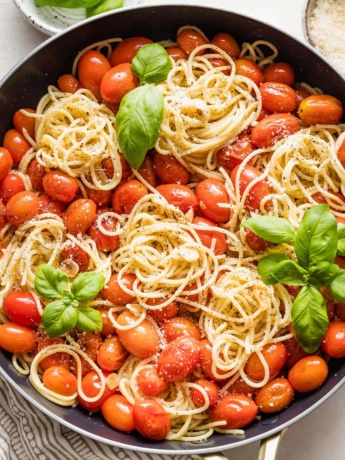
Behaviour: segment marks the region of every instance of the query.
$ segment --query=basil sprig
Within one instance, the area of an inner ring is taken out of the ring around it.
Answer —
[[[105,279],[103,275],[95,272],[91,272],[81,273],[70,285],[66,274],[59,270],[55,269],[47,264],[44,264],[38,267],[35,278],[35,289],[44,298],[53,300],[53,302],[48,303],[43,310],[42,319],[43,326],[48,336],[52,338],[62,335],[70,331],[76,327],[83,331],[100,332],[102,328],[102,318],[100,312],[86,305],[79,305],[80,302],[83,303],[90,301],[100,292],[104,285]]]
[[[126,94],[121,101],[119,110],[116,116],[115,124],[120,147],[123,154],[128,163],[135,169],[139,168],[145,158],[147,151],[153,148],[158,138],[163,115],[163,110],[164,102],[162,93],[154,84],[159,83],[165,80],[171,68],[171,61],[165,49],[156,43],[146,45],[139,49],[132,61],[131,68],[133,73],[138,76],[142,85]]]
[[[320,344],[328,325],[327,309],[324,298],[319,291],[319,287],[328,286],[333,299],[340,301],[345,301],[345,270],[334,263],[336,255],[345,255],[345,226],[337,227],[337,223],[327,204],[317,205],[305,212],[300,226],[296,232],[288,221],[282,218],[264,216],[251,218],[242,223],[241,227],[247,227],[260,237],[275,244],[293,243],[297,261],[292,260],[284,254],[271,254],[264,257],[259,261],[257,268],[265,284],[272,285],[279,282],[288,285],[302,286],[292,305],[292,324],[298,340],[305,351],[312,353],[316,351]]]

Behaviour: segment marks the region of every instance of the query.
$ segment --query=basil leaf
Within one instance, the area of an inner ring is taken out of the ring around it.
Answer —
[[[71,292],[76,300],[80,302],[84,302],[88,301],[92,299],[100,292],[104,285],[105,281],[105,277],[97,272],[87,272],[79,274],[73,282],[71,286]]]
[[[124,6],[124,0],[103,0],[99,1],[98,2],[95,6],[89,7],[86,10],[86,17],[88,18],[105,12],[121,8]]]
[[[328,205],[327,204],[317,205],[307,211],[304,216],[300,226],[296,233],[295,244],[295,251],[299,264],[303,267],[307,269],[312,265],[317,265],[323,262],[328,262],[333,263],[337,249],[337,225],[335,217],[331,213]]]
[[[241,227],[246,227],[253,231],[257,235],[267,241],[277,244],[288,243],[294,240],[295,236],[295,232],[292,226],[286,219],[270,216],[265,216],[261,217],[256,217],[250,218],[243,222],[242,221]]]
[[[100,0],[35,0],[35,3],[36,7],[50,6],[54,7],[69,8],[87,8],[95,6],[96,4],[100,2]]]
[[[279,281],[273,277],[271,273],[275,266],[280,262],[284,260],[289,260],[288,256],[281,254],[271,254],[264,257],[260,260],[258,264],[257,269],[263,281],[267,285],[271,285],[275,284]]]
[[[307,284],[309,278],[308,271],[306,270],[297,263],[289,259],[290,260],[284,260],[276,264],[271,271],[272,277],[276,279],[281,283],[289,285],[295,285],[299,286]]]
[[[120,108],[116,116],[116,129],[121,150],[128,163],[135,169],[139,168],[143,161],[148,150],[153,148],[158,138],[163,115],[163,96],[159,89],[152,85],[146,85],[137,88],[126,94],[121,101]]]
[[[81,306],[77,311],[78,315],[76,325],[79,330],[93,332],[100,332],[103,326],[103,322],[101,314],[99,311],[87,306]]]
[[[67,305],[61,300],[57,300],[50,303],[44,308],[42,316],[42,320],[43,326],[47,334],[50,338],[54,338],[64,334],[68,332],[76,326],[78,313],[76,308]]]
[[[157,43],[148,44],[140,48],[133,59],[131,65],[131,69],[134,74],[139,77],[141,83],[159,83],[165,80],[172,67],[170,58],[164,47]]]
[[[345,225],[342,224],[338,226],[338,239],[337,254],[343,256],[345,255]]]
[[[292,305],[291,313],[292,317],[292,325],[298,340],[303,349],[308,353],[314,353],[318,348],[326,331],[328,324],[327,308],[323,297],[316,287],[308,285],[302,287],[295,300]]]
[[[339,273],[340,269],[338,265],[327,262],[323,262],[319,264],[311,267],[309,271],[310,276],[309,280],[310,284],[320,287],[321,286],[326,286],[330,285]]]
[[[35,276],[35,288],[38,293],[43,297],[47,299],[55,299],[61,297],[64,290],[68,284],[68,279],[66,274],[59,270],[55,269],[51,266],[47,264],[44,264],[39,266]]]
[[[338,274],[336,277],[329,286],[330,292],[333,298],[338,301],[345,301],[345,270],[341,269],[340,268]]]

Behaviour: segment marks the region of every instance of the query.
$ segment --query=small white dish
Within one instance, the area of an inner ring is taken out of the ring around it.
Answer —
[[[52,7],[36,7],[34,0],[13,0],[15,4],[20,11],[33,26],[44,33],[51,36],[62,31],[68,27],[86,19],[86,11],[84,8],[76,9]],[[143,1],[141,0],[125,0],[125,6],[138,5]]]

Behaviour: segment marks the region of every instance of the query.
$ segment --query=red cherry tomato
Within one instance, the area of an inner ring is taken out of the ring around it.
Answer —
[[[282,114],[278,113],[269,115],[264,118],[252,129],[251,138],[252,142],[259,148],[268,148],[273,146],[277,142],[287,136],[296,133],[299,129],[298,119],[290,114]]]
[[[169,384],[159,377],[158,371],[156,367],[151,367],[149,368],[145,368],[138,374],[137,379],[137,383],[140,390],[144,393],[149,396],[157,396],[167,390],[169,386]]]
[[[78,67],[77,71],[79,80],[82,87],[87,89],[91,91],[99,101],[101,98],[100,87],[101,81],[106,72],[111,68],[111,65],[107,58],[101,53],[97,51],[93,50],[87,50],[81,57],[78,63]]]
[[[88,355],[89,359],[95,363],[96,363],[97,354],[99,348],[103,342],[101,335],[97,333],[76,331],[73,337],[78,343],[83,351]],[[81,357],[82,371],[83,376],[92,370],[90,363]],[[71,360],[70,370],[76,375],[78,371],[77,366],[75,360]]]
[[[38,310],[35,299],[30,293],[26,292],[17,291],[13,291],[8,294],[4,300],[3,307],[6,314],[10,320],[17,324],[28,327],[34,327],[38,325],[41,320],[41,316]]]
[[[93,370],[84,375],[82,379],[81,386],[83,392],[87,397],[92,398],[99,395],[99,398],[95,401],[91,402],[84,400],[80,394],[77,396],[78,401],[87,411],[91,412],[95,412],[101,409],[103,402],[110,396],[114,394],[118,390],[114,389],[110,390],[106,384],[105,386],[103,394],[100,394],[101,386],[101,382],[100,378],[98,374],[95,370]],[[110,373],[103,371],[103,375],[106,377]]]
[[[220,33],[215,36],[211,39],[211,44],[217,46],[228,54],[231,58],[236,59],[239,57],[240,52],[240,48],[237,42],[230,34],[224,33]]]
[[[31,328],[23,326],[17,324],[12,322],[8,322],[0,325],[0,347],[12,353],[16,353],[20,354],[32,352],[34,350],[36,342],[36,335],[35,331]]]
[[[6,208],[6,216],[9,222],[14,226],[18,226],[34,218],[39,212],[39,199],[35,192],[24,191],[18,193],[11,198],[8,202]]]
[[[160,181],[164,184],[180,184],[185,185],[189,183],[190,175],[187,169],[172,155],[162,155],[156,151],[153,157],[153,165],[155,173]]]
[[[218,58],[211,58],[210,57],[209,62],[212,66],[212,67],[217,68],[227,66],[229,66],[229,62],[224,59]],[[229,76],[230,74],[230,69],[223,69],[222,72],[225,75]]]
[[[251,182],[256,179],[261,175],[260,171],[256,168],[248,164],[239,173],[239,169],[243,167],[240,165],[236,166],[231,173],[231,179],[233,183],[234,187],[236,187],[238,181],[240,197],[242,197],[246,191],[249,186],[250,189],[245,200],[245,206],[253,209],[260,210],[262,200],[268,196],[271,192],[269,186],[265,180],[261,180],[252,186],[250,186]],[[269,201],[266,201],[265,206],[269,205]]]
[[[108,282],[104,287],[101,292],[103,298],[112,302],[116,304],[122,305],[126,305],[127,303],[131,303],[135,301],[135,297],[125,292],[119,284],[118,279],[118,275],[114,273],[111,277]],[[134,274],[125,274],[121,276],[121,280],[124,286],[130,290],[132,290],[136,277]]]
[[[141,198],[148,194],[148,191],[145,185],[139,181],[134,179],[129,181],[128,181],[121,184],[116,187],[113,196],[112,203],[112,207],[115,213],[120,214],[129,214],[137,203]]]
[[[121,179],[123,181],[128,179],[133,173],[132,169],[125,159],[122,153],[119,153],[120,160],[122,168],[122,172]],[[113,178],[114,176],[114,167],[111,158],[106,158],[108,159],[103,160],[101,164],[103,169],[105,173],[108,178]]]
[[[167,342],[169,343],[182,336],[191,336],[197,340],[201,340],[201,333],[197,323],[187,318],[181,317],[176,316],[176,317],[170,319],[166,321],[163,325],[161,329]]]
[[[177,37],[177,43],[180,48],[189,56],[198,46],[204,45],[208,43],[205,37],[198,32],[193,29],[189,28],[184,28]],[[201,55],[205,53],[205,49],[198,52],[197,55]]]
[[[205,375],[211,379],[216,381],[220,381],[223,379],[214,375],[213,367],[212,350],[212,345],[207,339],[203,339],[200,343],[200,366]],[[226,373],[220,369],[216,369],[219,376]]]
[[[217,156],[218,166],[229,170],[233,169],[245,159],[249,155],[256,149],[255,145],[251,141],[250,136],[246,133],[241,133],[236,141],[230,145],[222,148],[217,152]]]
[[[157,441],[165,439],[169,432],[171,424],[169,416],[166,413],[163,407],[156,401],[147,399],[135,403],[133,407],[133,418],[135,427],[140,434],[146,438],[152,440]]]
[[[311,356],[307,356],[298,361],[290,370],[288,375],[288,379],[290,383],[295,390],[299,392],[307,392],[312,391],[316,389],[323,384],[327,377],[328,373],[328,365],[322,357],[313,355]]]
[[[232,394],[242,394],[247,396],[251,398],[252,399],[254,398],[258,390],[258,388],[253,387],[246,383],[242,378],[238,378],[228,389],[228,392]]]
[[[121,102],[122,98],[130,91],[136,88],[139,84],[139,78],[133,74],[130,63],[122,63],[108,70],[104,75],[101,81],[100,85],[100,89],[101,95],[104,100],[108,102],[117,104]]]
[[[24,132],[25,129],[29,135],[32,139],[35,139],[35,118],[28,115],[22,112],[22,109],[21,109],[16,111],[13,117],[13,124],[16,130],[21,133],[25,133]],[[34,109],[28,108],[24,108],[23,110],[26,112],[34,114],[36,113]]]
[[[153,41],[145,37],[137,36],[135,37],[127,38],[121,41],[115,48],[112,52],[109,58],[112,67],[122,63],[131,63],[134,57],[140,48],[148,44],[154,43]]]
[[[113,394],[104,401],[101,407],[102,412],[103,416],[110,426],[118,430],[128,432],[132,431],[136,428],[134,424],[133,413],[133,407],[128,401],[125,397],[119,394]]]
[[[195,194],[191,189],[184,185],[176,184],[162,184],[155,189],[166,199],[168,203],[177,207],[181,212],[186,213],[190,210],[195,211],[198,205],[197,198]]]
[[[7,149],[10,153],[12,157],[14,164],[19,164],[21,160],[27,152],[31,147],[31,146],[22,133],[21,133],[15,129],[10,129],[5,135],[3,141],[3,147]]]
[[[261,251],[265,249],[267,247],[268,243],[267,241],[257,235],[251,230],[249,228],[245,228],[245,238],[247,243],[249,247],[255,251]]]
[[[290,339],[284,341],[284,344],[287,349],[288,353],[288,357],[285,366],[287,369],[291,369],[294,365],[298,361],[307,356],[308,355],[303,349],[295,337],[291,337]]]
[[[216,230],[218,226],[213,222],[209,220],[202,217],[194,217],[192,224],[204,228],[202,229],[195,229],[203,245],[210,248],[214,245],[214,252],[217,256],[225,253],[228,245],[224,234]]]
[[[314,94],[304,99],[300,104],[298,110],[298,116],[306,125],[325,124],[338,124],[343,116],[343,105],[338,99],[332,96],[324,94]]]
[[[109,205],[111,203],[112,199],[112,190],[98,190],[92,189],[86,186],[85,187],[88,198],[93,201],[99,207],[105,207]]]
[[[98,224],[98,216],[103,214],[103,211],[98,211],[96,218],[93,222],[88,231],[89,235],[95,242],[98,250],[107,252],[110,251],[114,251],[119,248],[120,243],[119,236],[115,235],[114,236],[105,234],[100,228]],[[110,217],[102,219],[101,226],[104,230],[114,232],[117,228],[117,218],[108,216]]]
[[[78,183],[76,179],[61,171],[50,171],[44,176],[43,181],[43,186],[45,191],[50,197],[59,201],[67,203],[73,200],[79,188]]]
[[[78,265],[79,271],[82,272],[87,270],[89,266],[89,262],[90,258],[87,252],[79,246],[77,244],[71,243],[64,248],[61,252],[61,256],[60,257],[62,262],[65,261],[70,260],[74,262]]]
[[[60,91],[73,94],[81,88],[81,85],[78,79],[71,74],[63,74],[58,78],[57,85]]]
[[[101,369],[108,371],[115,371],[119,369],[124,363],[128,357],[128,353],[126,349],[125,349],[117,336],[109,337],[103,342],[98,350],[97,358],[97,362]]]
[[[176,62],[181,59],[185,59],[186,60],[188,59],[188,55],[178,47],[167,47],[166,50],[169,56],[174,59],[175,63]]]
[[[267,344],[263,347],[262,352],[263,357],[267,364],[269,368],[269,372],[271,377],[275,375],[284,365],[287,359],[288,355],[285,345],[281,342]],[[264,368],[256,352],[249,357],[244,369],[249,378],[259,381],[263,379],[265,375]]]
[[[230,210],[228,206],[230,203],[230,199],[224,184],[220,180],[213,178],[208,178],[198,183],[195,191],[198,202],[199,209],[202,216],[216,223],[222,223],[227,222],[230,218]]]
[[[13,159],[8,149],[1,147],[0,148],[0,181],[2,181],[9,173],[12,168],[13,164]]]
[[[292,401],[294,397],[294,392],[293,388],[287,379],[283,377],[279,377],[271,380],[259,390],[255,398],[255,402],[261,412],[268,413],[274,413],[280,411],[288,406]]]
[[[263,73],[258,65],[254,61],[247,59],[243,58],[235,59],[236,74],[242,76],[246,77],[253,81],[258,87],[263,83],[264,79]]]
[[[283,83],[290,86],[294,83],[295,73],[293,67],[289,64],[285,62],[276,62],[266,67],[263,73],[265,82],[274,82]]]
[[[7,223],[6,210],[6,208],[4,204],[0,200],[0,231],[4,228]],[[1,250],[0,253],[1,255]]]
[[[69,232],[75,235],[79,233],[86,233],[96,217],[96,212],[97,208],[95,203],[91,200],[87,199],[78,199],[70,204],[65,212],[63,217],[64,223],[68,231]]]
[[[151,186],[155,188],[158,184],[159,183],[154,169],[153,162],[152,158],[149,156],[147,154],[143,162],[139,168],[138,167],[138,172],[143,179],[144,180],[150,184]]]
[[[42,378],[42,382],[46,388],[58,394],[65,396],[72,396],[77,390],[77,378],[70,372],[66,369],[62,367],[54,366],[55,367],[50,367],[44,371]]]
[[[297,105],[297,96],[294,90],[289,86],[283,83],[273,82],[265,82],[260,86],[259,90],[261,95],[263,108],[270,111],[270,112],[285,113],[291,112],[296,109]]]
[[[179,307],[178,303],[173,301],[166,306],[158,309],[148,309],[148,312],[161,327],[164,323],[168,320],[178,315],[179,311]],[[154,306],[162,304],[166,299],[158,299],[160,298],[155,299],[151,298],[153,299],[148,299],[147,304],[150,306]]]
[[[109,317],[109,309],[107,308],[100,308],[97,310],[101,313],[103,325],[101,332],[102,335],[106,337],[108,336],[112,336],[117,335],[117,332],[115,327],[111,321]],[[112,312],[112,317],[116,320],[118,316],[118,314],[114,312]]]
[[[197,379],[194,383],[200,386],[207,393],[209,400],[209,406],[214,405],[217,401],[219,397],[219,392],[218,387],[216,383],[210,380],[206,379]],[[205,399],[201,392],[197,388],[193,387],[191,390],[191,396],[195,404],[200,407],[204,406],[205,402]]]
[[[257,412],[257,407],[253,400],[245,395],[235,394],[229,394],[221,397],[217,404],[209,408],[209,414],[212,422],[217,422],[222,421],[227,422],[219,427],[223,429],[239,429],[251,423],[255,419]]]
[[[44,358],[40,362],[40,367],[44,370],[48,369],[49,367],[53,367],[57,366],[66,368],[68,371],[70,368],[70,354],[63,352],[56,352]],[[44,333],[41,332],[37,334],[37,347],[35,351],[37,355],[38,353],[47,347],[51,345],[61,344],[61,345],[65,344],[65,340],[61,337],[51,338]]]
[[[41,192],[44,191],[43,183],[43,179],[46,174],[46,171],[44,167],[35,159],[33,159],[30,163],[28,168],[27,173],[30,179],[32,185],[34,189]]]
[[[321,344],[322,350],[329,356],[333,358],[341,358],[345,356],[345,322],[341,321],[332,321],[329,325],[326,331],[325,335]]]
[[[19,192],[23,192],[25,189],[24,181],[18,174],[14,173],[9,173],[0,183],[0,197],[5,205],[10,199]]]
[[[65,211],[66,207],[65,203],[62,202],[54,199],[45,193],[42,193],[39,197],[39,205],[40,209],[39,214],[46,213],[51,213],[56,214],[61,217],[62,217],[64,211]]]

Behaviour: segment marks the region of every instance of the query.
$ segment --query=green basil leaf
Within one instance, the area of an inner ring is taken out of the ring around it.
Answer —
[[[294,230],[292,226],[286,219],[270,216],[264,216],[260,217],[254,217],[250,218],[243,222],[242,221],[241,227],[246,227],[253,231],[257,235],[267,241],[277,244],[288,243],[294,240],[295,236]]]
[[[164,47],[157,43],[148,44],[140,48],[133,59],[131,65],[131,69],[134,74],[139,77],[141,83],[159,83],[165,80],[172,67],[170,58]]]
[[[54,338],[64,334],[68,332],[74,328],[77,322],[77,315],[78,317],[77,309],[71,306],[66,305],[62,300],[57,300],[50,303],[44,308],[42,316],[42,320],[43,326],[47,334],[50,338]]]
[[[303,349],[308,353],[314,353],[318,348],[326,331],[328,324],[327,308],[323,296],[314,286],[309,285],[302,287],[295,300],[292,305],[291,313],[292,317],[292,325],[298,340]]]
[[[339,273],[340,269],[338,265],[332,263],[326,262],[322,262],[317,265],[310,267],[309,272],[310,277],[309,279],[309,283],[319,287],[322,286],[326,286],[330,285]]]
[[[102,289],[104,285],[105,281],[105,277],[97,272],[86,272],[78,275],[71,285],[71,292],[76,300],[79,302],[85,302],[93,299]]]
[[[98,2],[95,6],[89,7],[86,10],[86,17],[88,18],[105,12],[110,11],[121,8],[124,6],[124,0],[103,0],[99,1]]]
[[[93,332],[100,332],[103,326],[103,322],[101,314],[99,311],[87,306],[82,306],[76,311],[78,312],[77,321],[76,325],[79,330]]]
[[[338,225],[338,239],[337,254],[343,256],[345,256],[345,225],[341,224],[342,225]]]
[[[88,8],[92,7],[101,1],[99,0],[35,0],[35,3],[36,7],[50,6],[54,7],[69,8]]]
[[[338,301],[345,301],[345,270],[341,269],[340,268],[338,274],[336,277],[329,286],[330,292],[333,298]]]
[[[323,262],[328,262],[333,263],[337,249],[337,225],[335,217],[332,214],[328,205],[327,204],[317,205],[306,211],[299,228],[296,233],[295,244],[295,251],[299,264],[308,270],[312,265],[317,265]]]
[[[267,285],[271,285],[275,284],[279,281],[273,277],[271,273],[275,266],[280,262],[286,260],[290,260],[287,256],[283,254],[271,254],[264,257],[260,260],[258,264],[257,269],[263,281]]]
[[[56,299],[62,296],[62,293],[69,283],[67,275],[61,271],[53,268],[53,267],[47,264],[44,264],[39,266],[35,276],[35,288],[38,293],[43,297],[47,299]]]
[[[309,275],[307,270],[306,270],[297,263],[289,259],[288,260],[284,260],[276,264],[274,268],[270,271],[273,278],[277,279],[280,283],[290,285],[295,285],[299,286],[308,284]]]
[[[153,148],[158,138],[163,115],[163,96],[159,89],[152,85],[146,85],[137,88],[126,94],[121,101],[120,108],[116,116],[116,129],[121,150],[127,161],[132,167],[136,169],[140,167],[145,158],[146,154],[149,149]]]

